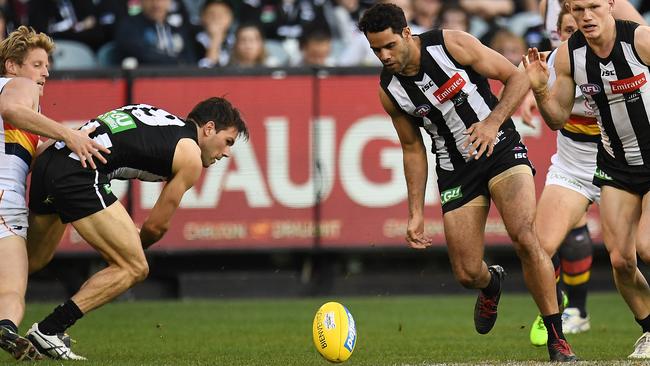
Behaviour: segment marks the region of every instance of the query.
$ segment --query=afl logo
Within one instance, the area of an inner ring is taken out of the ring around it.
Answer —
[[[421,105],[417,107],[414,111],[414,114],[420,117],[422,117],[426,116],[431,109],[431,106],[426,104],[425,105]]]
[[[601,90],[600,86],[596,84],[588,83],[589,84],[584,84],[580,85],[580,88],[583,94],[590,95],[594,95],[601,92]]]

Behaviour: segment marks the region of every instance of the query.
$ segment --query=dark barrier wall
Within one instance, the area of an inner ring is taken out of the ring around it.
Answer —
[[[135,72],[129,80],[109,78],[56,80],[48,82],[43,103],[43,113],[68,123],[78,123],[127,102],[152,104],[183,117],[198,101],[211,96],[225,96],[241,109],[251,131],[250,141],[236,143],[232,157],[219,162],[207,170],[198,185],[187,192],[167,234],[154,248],[160,250],[316,248],[371,248],[379,246],[405,246],[403,240],[408,214],[400,146],[390,120],[377,102],[378,78],[375,72],[331,69],[314,74],[309,70],[287,73],[281,70],[254,74],[217,75],[204,73],[176,74],[153,70]],[[536,128],[525,127],[515,118],[537,172],[536,181],[538,194],[542,188],[551,155],[555,148],[555,135],[537,117]],[[445,245],[439,197],[435,183],[434,156],[429,154],[430,176],[426,201],[426,229],[437,245]],[[139,225],[145,220],[161,189],[162,183],[133,183],[131,208],[134,219]],[[492,207],[487,226],[486,243],[503,244],[509,242],[496,209]],[[89,249],[73,231],[67,231],[61,251],[81,251]],[[597,239],[600,233],[597,213],[593,209],[590,213],[590,228]],[[129,195],[125,182],[114,182],[113,191],[124,200]]]

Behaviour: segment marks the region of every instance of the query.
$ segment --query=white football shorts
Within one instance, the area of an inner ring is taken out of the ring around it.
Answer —
[[[26,205],[25,198],[22,194],[9,190],[0,190],[0,238],[2,238],[14,235],[20,236],[26,239],[28,224],[28,210]]]
[[[599,203],[600,199],[600,189],[592,183],[593,178],[596,167],[597,144],[590,142],[581,142],[575,141],[557,132],[557,151],[551,158],[551,165],[547,174],[545,185],[558,185],[575,191],[583,195],[591,202]]]

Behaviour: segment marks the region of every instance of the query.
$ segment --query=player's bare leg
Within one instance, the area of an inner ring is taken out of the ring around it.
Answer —
[[[34,360],[43,358],[40,354],[28,340],[18,335],[17,327],[22,320],[25,310],[25,294],[27,283],[27,254],[25,246],[25,241],[21,236],[13,235],[0,239],[0,258],[2,258],[2,265],[0,265],[0,307],[0,347],[11,354],[15,358],[19,360]]]
[[[650,208],[648,204],[648,193],[641,199],[636,195],[629,192],[608,186],[603,186],[601,192],[601,204],[600,208],[604,242],[609,252],[615,283],[619,291],[631,310],[643,333],[634,346],[634,351],[628,358],[643,359],[650,358],[650,289],[645,278],[637,266],[636,240],[643,242],[647,238],[640,238],[641,235],[647,234],[647,227],[640,225],[647,222]]]
[[[584,216],[590,202],[585,196],[571,189],[559,185],[551,184],[545,186],[537,205],[537,210],[535,218],[535,227],[538,239],[542,247],[550,257],[555,255],[570,231],[579,221],[584,219]],[[531,343],[536,346],[542,346],[547,344],[547,330],[541,315],[537,315],[531,326],[530,337]],[[557,284],[556,286],[556,299],[558,296]],[[558,302],[564,299],[558,298]]]
[[[101,254],[108,263],[108,267],[98,272],[88,279],[71,299],[59,306],[48,316],[29,330],[27,336],[37,347],[42,352],[55,359],[85,359],[75,354],[63,342],[58,335],[71,326],[86,313],[112,300],[140,281],[144,280],[148,273],[148,267],[139,236],[137,228],[120,202],[116,201],[110,206],[85,218],[76,221],[72,224],[82,237]]]
[[[483,261],[484,247],[484,233],[488,210],[488,202],[486,197],[480,196],[461,207],[444,214],[444,224],[450,260],[454,274],[459,282],[466,288],[481,289],[475,305],[474,316],[475,327],[478,333],[483,334],[488,333],[493,327],[497,319],[497,309],[501,292],[501,282],[505,274],[504,269],[497,265],[489,266]]]
[[[637,254],[644,263],[650,264],[650,194],[646,194],[642,200],[642,212],[637,230],[636,247]]]
[[[601,193],[602,197],[600,210],[603,230],[603,238],[609,252],[615,282],[619,291],[637,319],[643,319],[650,315],[650,289],[646,280],[637,267],[636,248],[637,225],[640,221],[641,213],[641,200],[637,195],[607,186],[603,186]],[[639,227],[638,232],[644,231]],[[644,196],[644,202],[648,200]]]
[[[583,217],[587,209],[590,202],[585,196],[573,190],[557,185],[547,185],[544,189],[537,205],[537,210],[535,220],[535,224],[538,240],[541,246],[550,257],[555,254],[569,232]]]
[[[148,266],[140,240],[139,233],[134,223],[122,205],[117,201],[107,208],[92,215],[74,222],[72,224],[82,237],[97,250],[108,263],[108,267],[98,272],[86,281],[72,299],[84,314],[109,302],[137,283],[145,279],[148,274]]]
[[[572,361],[576,359],[562,332],[561,318],[557,301],[554,271],[550,258],[539,243],[534,225],[536,206],[534,182],[529,166],[516,166],[491,179],[489,186],[493,200],[502,217],[504,224],[522,264],[522,268],[526,284],[542,315],[549,334],[548,349],[551,360],[556,361]]]
[[[444,214],[443,218],[449,258],[454,275],[458,282],[466,288],[473,289],[479,289],[487,286],[491,276],[488,270],[487,264],[483,261],[484,249],[484,232],[488,211],[488,207],[473,206],[464,206]]]
[[[25,302],[24,298],[27,284],[27,268],[28,264],[27,253],[25,247],[25,240],[19,236],[13,235],[0,239],[0,258],[2,258],[2,265],[0,265],[0,306],[0,319],[7,319],[17,324],[21,322],[24,315],[25,307]]]
[[[50,262],[54,255],[56,249],[65,231],[66,225],[62,223],[58,215],[54,214],[44,215],[38,215],[30,213],[29,218],[29,227],[27,237],[27,251],[29,259],[29,274],[33,273],[45,267]]]
[[[538,307],[543,315],[558,313],[558,307],[555,292],[555,281],[553,268],[550,258],[540,245],[534,227],[535,205],[535,194],[533,176],[528,174],[515,174],[496,183],[491,187],[491,193],[496,206],[502,216],[505,227],[512,240],[516,251],[521,261],[525,281]]]

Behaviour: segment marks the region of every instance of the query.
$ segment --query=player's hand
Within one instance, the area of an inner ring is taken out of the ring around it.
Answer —
[[[537,48],[529,48],[527,54],[522,56],[522,62],[523,64],[531,84],[531,87],[534,92],[541,90],[546,89],[549,76],[549,72],[545,54],[539,52]]]
[[[474,155],[474,159],[479,159],[485,152],[487,157],[491,156],[494,147],[496,143],[496,138],[500,124],[490,123],[487,119],[473,124],[463,133],[469,136],[463,144],[463,149],[467,149],[469,146],[469,154]]]
[[[424,221],[422,217],[414,217],[409,219],[407,229],[406,240],[411,248],[418,249],[424,249],[431,246],[431,239],[425,236],[424,231]]]
[[[97,158],[101,162],[105,164],[107,161],[101,153],[110,154],[110,150],[97,142],[89,138],[89,134],[93,132],[96,128],[95,126],[77,130],[70,130],[70,134],[65,141],[67,147],[79,157],[82,167],[86,168],[89,164],[92,169],[96,169],[96,166],[93,157]]]
[[[529,91],[524,98],[520,106],[520,114],[522,118],[523,123],[528,126],[535,128],[535,127],[532,121],[534,116],[533,112],[537,109],[537,104],[534,96],[532,92],[533,91]]]

